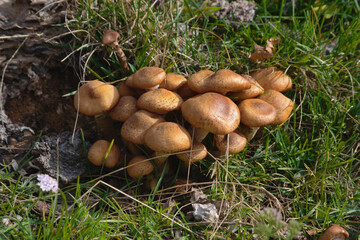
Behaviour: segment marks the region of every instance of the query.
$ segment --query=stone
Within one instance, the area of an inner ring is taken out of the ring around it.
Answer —
[[[32,161],[46,173],[55,178],[57,177],[57,170],[59,167],[59,179],[64,183],[68,183],[77,179],[77,177],[83,174],[87,169],[86,151],[85,152],[83,141],[82,142],[80,131],[76,131],[73,140],[71,132],[63,132],[56,136],[43,136],[40,141],[35,143],[35,146],[32,153],[38,156]],[[85,142],[86,149],[90,147],[90,142]]]

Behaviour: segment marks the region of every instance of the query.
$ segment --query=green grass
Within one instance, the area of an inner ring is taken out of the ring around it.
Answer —
[[[168,72],[176,72],[186,76],[199,70],[229,68],[237,72],[246,73],[260,67],[275,66],[289,74],[293,78],[294,88],[285,94],[294,101],[296,106],[289,120],[280,127],[264,129],[263,135],[255,141],[250,142],[244,151],[225,160],[209,158],[195,165],[201,173],[212,175],[213,182],[199,184],[211,199],[224,199],[229,205],[229,210],[225,211],[224,222],[215,226],[188,221],[185,215],[190,196],[175,197],[177,204],[172,213],[162,208],[170,190],[143,195],[140,186],[130,180],[119,189],[113,189],[103,181],[90,181],[88,177],[64,187],[57,196],[40,193],[35,180],[12,174],[2,176],[0,184],[0,220],[9,218],[9,226],[0,221],[0,236],[4,239],[171,239],[178,233],[184,239],[210,239],[216,236],[232,239],[251,239],[259,214],[264,207],[278,208],[283,214],[286,221],[296,220],[301,224],[303,235],[310,229],[320,233],[331,223],[340,224],[348,230],[352,239],[357,239],[360,232],[360,81],[359,60],[360,25],[358,1],[297,1],[296,8],[286,11],[281,6],[285,1],[257,1],[258,8],[253,22],[245,24],[237,30],[211,15],[215,8],[205,7],[200,0],[168,1],[160,6],[151,8],[149,1],[103,1],[95,2],[78,0],[77,16],[68,22],[71,30],[83,30],[74,34],[77,38],[70,44],[80,56],[82,67],[86,66],[89,71],[81,72],[82,80],[100,79],[114,81],[125,78],[116,57],[100,45],[102,32],[109,27],[121,33],[120,43],[127,57],[133,72],[145,66],[161,66]],[[270,37],[278,37],[281,43],[276,49],[274,57],[260,64],[249,62],[248,55],[254,50],[254,43],[263,46]],[[37,214],[33,209],[35,202],[46,201],[52,206],[50,213],[44,216]],[[336,38],[338,43],[329,55],[323,54],[323,46]],[[238,220],[238,230],[230,232],[231,221]],[[20,222],[15,216],[23,217]]]

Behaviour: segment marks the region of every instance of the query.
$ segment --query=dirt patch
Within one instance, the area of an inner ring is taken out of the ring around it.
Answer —
[[[71,93],[76,89],[79,80],[72,67],[67,66],[68,62],[60,62],[71,49],[64,43],[68,42],[68,29],[64,26],[65,18],[71,18],[72,13],[69,9],[69,2],[45,0],[19,1],[0,0],[0,66],[3,76],[2,102],[6,114],[12,122],[32,128],[36,132],[43,131],[47,134],[54,134],[73,129],[76,116],[76,112],[73,105],[73,97],[61,97],[65,94]],[[84,116],[80,116],[79,127],[86,128],[92,128],[89,123],[93,120]]]

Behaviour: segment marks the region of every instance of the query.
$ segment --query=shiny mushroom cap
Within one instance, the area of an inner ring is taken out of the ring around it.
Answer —
[[[274,125],[278,125],[283,123],[287,120],[291,113],[293,109],[294,105],[293,101],[281,93],[275,90],[268,90],[267,92],[259,97],[259,99],[263,100],[268,103],[272,105],[275,108],[276,112],[276,117],[274,121],[271,123]]]
[[[184,119],[189,122],[193,126],[208,131],[215,134],[226,134],[232,132],[236,129],[239,124],[240,120],[240,113],[238,108],[236,104],[228,98],[218,93],[211,92],[198,95],[187,100],[182,104],[181,109]]]
[[[167,73],[165,79],[160,85],[161,88],[165,88],[165,89],[173,91],[178,89],[187,83],[187,81],[185,77],[181,75],[173,73]]]
[[[291,89],[292,87],[292,81],[290,77],[281,71],[276,69],[275,67],[272,67],[264,69],[255,72],[250,75],[263,87],[265,91],[271,89],[276,90],[280,92],[283,92]]]
[[[135,179],[139,178],[139,177],[147,175],[153,172],[154,168],[151,162],[146,160],[148,159],[144,156],[136,156],[129,161],[128,164],[127,172],[129,176]]]
[[[236,131],[225,135],[214,135],[214,141],[215,139],[216,146],[220,152],[225,153],[226,153],[227,147],[228,145],[229,147],[229,154],[234,154],[238,153],[244,149],[246,145],[247,141],[246,137],[242,134]],[[229,144],[227,143],[229,140]]]
[[[241,114],[241,122],[247,126],[252,127],[258,127],[268,125],[272,123],[275,119],[276,117],[276,111],[274,107],[270,104],[260,99],[247,99],[240,102],[238,106]]]
[[[105,159],[106,154],[109,149],[111,143],[105,140],[97,140],[91,147],[88,152],[88,160],[93,164],[96,166],[101,166],[103,163]],[[120,154],[121,156],[120,150],[116,144],[113,144],[109,152],[108,151],[108,155],[104,164],[105,167],[111,168],[116,166],[120,161]]]
[[[227,95],[228,97],[234,101],[238,101],[256,97],[261,94],[264,93],[264,89],[261,86],[254,78],[249,75],[241,75],[245,78],[251,83],[251,87],[248,89],[243,90],[235,92],[229,92]]]
[[[222,69],[214,73],[209,70],[204,70],[196,73],[190,76],[188,80],[188,84],[191,89],[196,92],[201,93],[210,92],[214,92],[225,93],[231,91],[238,91],[250,88],[250,83],[247,79],[236,73],[230,70],[226,69]]]
[[[334,224],[332,225],[326,229],[322,236],[321,236],[319,240],[345,240],[349,237],[349,233],[343,228],[341,226]]]
[[[166,74],[164,70],[160,68],[156,67],[143,67],[135,73],[130,76],[126,81],[126,83],[129,87],[143,89],[151,89],[159,87],[160,83],[164,81]]]
[[[74,106],[80,113],[91,116],[98,115],[110,110],[115,106],[119,99],[119,94],[117,89],[112,85],[96,80],[90,81],[85,84],[79,88],[74,97]]]
[[[176,152],[183,151],[190,148],[191,141],[191,137],[187,130],[180,125],[176,123],[172,122],[163,122],[154,125],[148,129],[145,135],[145,144],[151,149],[157,152],[164,153],[172,153]]]
[[[143,110],[139,110],[129,117],[123,124],[121,130],[121,136],[127,141],[137,144],[143,144],[145,143],[144,138],[146,131],[153,125],[157,123],[164,122],[165,120],[163,117],[157,114],[153,113]]]
[[[148,111],[160,114],[166,114],[167,112],[180,109],[180,107],[183,102],[183,100],[178,94],[163,88],[158,88],[160,89],[157,89],[146,92],[140,96],[137,102],[137,106],[138,108],[148,110]]]

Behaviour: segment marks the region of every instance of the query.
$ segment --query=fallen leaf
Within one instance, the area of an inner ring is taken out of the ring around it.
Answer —
[[[269,38],[271,39],[267,40],[266,51],[272,54],[274,53],[274,49],[276,45],[277,46],[279,43],[279,39],[273,38]]]
[[[267,52],[265,48],[256,44],[254,46],[254,53],[251,54],[249,58],[251,62],[256,62],[261,59],[267,59],[272,57],[274,55],[271,53]]]

